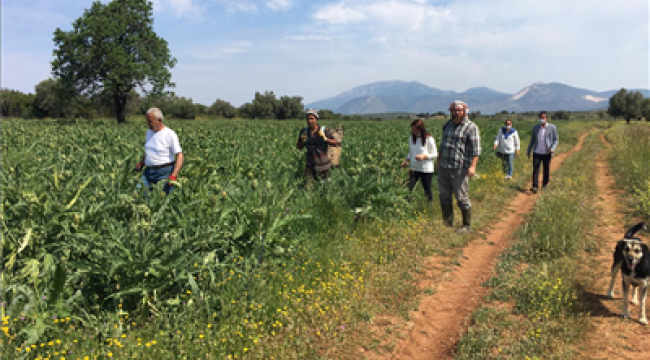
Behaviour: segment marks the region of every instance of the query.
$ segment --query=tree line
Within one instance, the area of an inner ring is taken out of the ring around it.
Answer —
[[[237,107],[222,99],[217,99],[209,106],[193,102],[190,98],[180,97],[173,93],[141,94],[132,89],[126,96],[125,116],[135,116],[142,115],[151,107],[160,107],[167,118],[182,119],[194,119],[198,117],[215,117],[228,119],[237,118],[281,120],[290,119],[300,119],[304,117],[304,105],[301,96],[286,96],[276,97],[273,91],[256,92],[253,100]],[[0,90],[2,117],[27,118],[82,118],[86,119],[113,118],[117,116],[114,100],[108,92],[102,92],[91,96],[79,94],[70,95],[70,90],[61,81],[50,78],[36,85],[34,94],[4,88]],[[606,113],[615,118],[622,118],[628,121],[644,118],[650,121],[650,98],[644,98],[640,91],[630,92],[623,88],[610,98]],[[351,120],[365,120],[368,116],[356,115],[344,115],[325,109],[320,109],[319,114],[322,119]],[[472,120],[480,118],[493,118],[499,115],[510,115],[515,113],[505,110],[492,115],[482,114],[478,110],[469,114]],[[564,110],[549,112],[549,118],[556,120],[569,120],[571,113]],[[440,111],[428,113],[419,113],[415,115],[420,118],[447,117],[447,112]],[[517,115],[536,115],[536,112],[524,112]],[[605,112],[598,112],[604,118]]]
[[[305,111],[302,96],[276,96],[273,91],[256,92],[253,100],[237,107],[222,99],[217,99],[209,106],[193,102],[191,98],[180,97],[173,93],[149,94],[141,94],[134,90],[127,92],[124,116],[141,116],[151,107],[159,107],[167,117],[177,119],[194,119],[201,116],[217,117],[229,119],[238,118],[281,120],[304,118]],[[70,96],[61,81],[50,78],[35,85],[35,93],[24,93],[20,91],[4,88],[0,90],[2,117],[27,118],[82,118],[86,119],[107,118],[115,118],[117,114],[113,99],[110,93],[104,92],[92,95],[77,94]],[[354,115],[348,116],[322,108],[319,112],[320,119],[362,120],[363,117]]]

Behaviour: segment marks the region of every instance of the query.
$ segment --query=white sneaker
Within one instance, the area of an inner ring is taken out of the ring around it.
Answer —
[[[511,176],[507,176],[509,175],[505,176],[506,181],[507,180],[511,180]]]

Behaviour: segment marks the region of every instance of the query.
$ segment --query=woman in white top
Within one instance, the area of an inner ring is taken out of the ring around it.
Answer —
[[[505,179],[508,180],[512,178],[514,157],[519,154],[520,148],[520,140],[518,132],[513,128],[511,119],[505,119],[505,126],[500,129],[496,137],[494,144],[494,149],[501,158],[502,159],[503,171],[505,175]]]
[[[435,167],[434,162],[438,155],[434,137],[427,133],[424,123],[421,119],[416,119],[411,124],[411,130],[412,134],[409,138],[409,153],[401,167],[406,167],[410,165],[409,189],[412,191],[416,184],[421,179],[422,184],[429,201],[433,200],[431,189],[432,179]]]

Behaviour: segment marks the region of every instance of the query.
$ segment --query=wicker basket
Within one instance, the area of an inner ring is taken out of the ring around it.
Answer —
[[[334,166],[338,166],[340,162],[341,154],[341,145],[328,145],[328,156],[332,165]],[[337,128],[331,128],[329,129],[334,138],[339,142],[342,141],[344,133],[344,126],[340,123]]]

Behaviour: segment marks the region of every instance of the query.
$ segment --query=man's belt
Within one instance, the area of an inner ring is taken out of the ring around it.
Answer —
[[[159,165],[146,165],[147,168],[152,169],[158,169],[174,165],[176,163],[172,162],[170,163]]]

